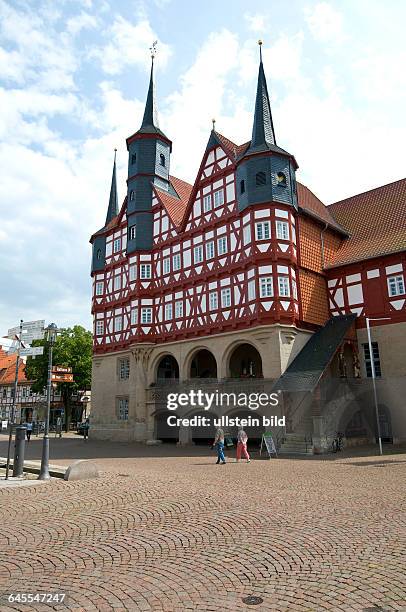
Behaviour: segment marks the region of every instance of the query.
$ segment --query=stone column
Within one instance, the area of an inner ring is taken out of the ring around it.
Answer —
[[[181,425],[179,429],[179,440],[177,444],[180,446],[189,445],[193,445],[194,443],[192,439],[192,428]]]
[[[134,360],[134,373],[131,374],[130,393],[131,402],[135,421],[134,436],[136,441],[145,441],[148,439],[147,426],[148,417],[147,412],[147,375],[148,365],[152,349],[151,345],[140,345],[132,349],[132,353]]]

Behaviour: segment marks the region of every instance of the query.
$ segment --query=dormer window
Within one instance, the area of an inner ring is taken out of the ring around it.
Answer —
[[[245,182],[246,181],[242,180],[240,182],[240,194],[246,193],[245,192]]]
[[[130,201],[134,201],[135,195],[134,196],[134,192],[132,189],[130,192]]]
[[[261,186],[266,185],[266,173],[262,171],[256,174],[256,186]]]
[[[99,260],[101,259],[101,255],[102,255],[101,249],[98,249],[96,253],[96,257],[98,261]]]
[[[165,167],[166,163],[165,157],[164,154],[160,154],[160,165],[164,167]]]
[[[287,186],[287,182],[286,175],[282,172],[278,172],[276,176],[277,180],[277,184],[281,186],[285,187]]]
[[[131,156],[131,163],[133,166],[136,162],[136,153],[133,153]]]
[[[129,228],[129,240],[134,240],[136,237],[136,225],[134,225]]]

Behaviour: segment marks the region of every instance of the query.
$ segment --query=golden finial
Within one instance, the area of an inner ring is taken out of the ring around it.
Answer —
[[[263,42],[260,38],[258,41],[258,42],[260,53],[260,60],[262,63],[262,46]]]
[[[212,118],[212,128],[213,132],[215,130],[215,126],[216,120],[215,118]]]

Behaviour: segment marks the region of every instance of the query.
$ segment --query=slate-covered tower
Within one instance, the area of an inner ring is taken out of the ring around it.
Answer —
[[[140,129],[126,140],[129,155],[128,162],[127,201],[128,238],[127,247],[127,253],[144,250],[151,250],[152,243],[152,183],[163,190],[169,191],[169,171],[172,143],[159,128],[156,100],[154,77],[154,55],[152,55],[152,61],[149,87],[143,119]]]
[[[236,182],[237,186],[237,197],[239,210],[243,210],[253,204],[257,204],[268,201],[280,202],[292,206],[297,210],[297,195],[295,171],[298,167],[294,156],[277,146],[267,86],[262,59],[261,44],[260,40],[260,59],[252,136],[250,145],[237,162]]]
[[[92,273],[98,271],[103,270],[105,266],[106,248],[106,239],[104,231],[112,220],[116,218],[119,212],[117,191],[116,170],[116,148],[114,154],[114,159],[112,176],[109,203],[104,227],[96,234],[93,241],[92,258],[92,264],[91,269]]]

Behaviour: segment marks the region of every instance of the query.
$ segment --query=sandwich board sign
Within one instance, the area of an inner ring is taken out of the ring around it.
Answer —
[[[262,450],[263,446],[265,446],[269,457],[270,459],[273,455],[277,457],[277,452],[275,444],[271,432],[265,432],[262,436],[260,451],[260,455],[262,454]]]

